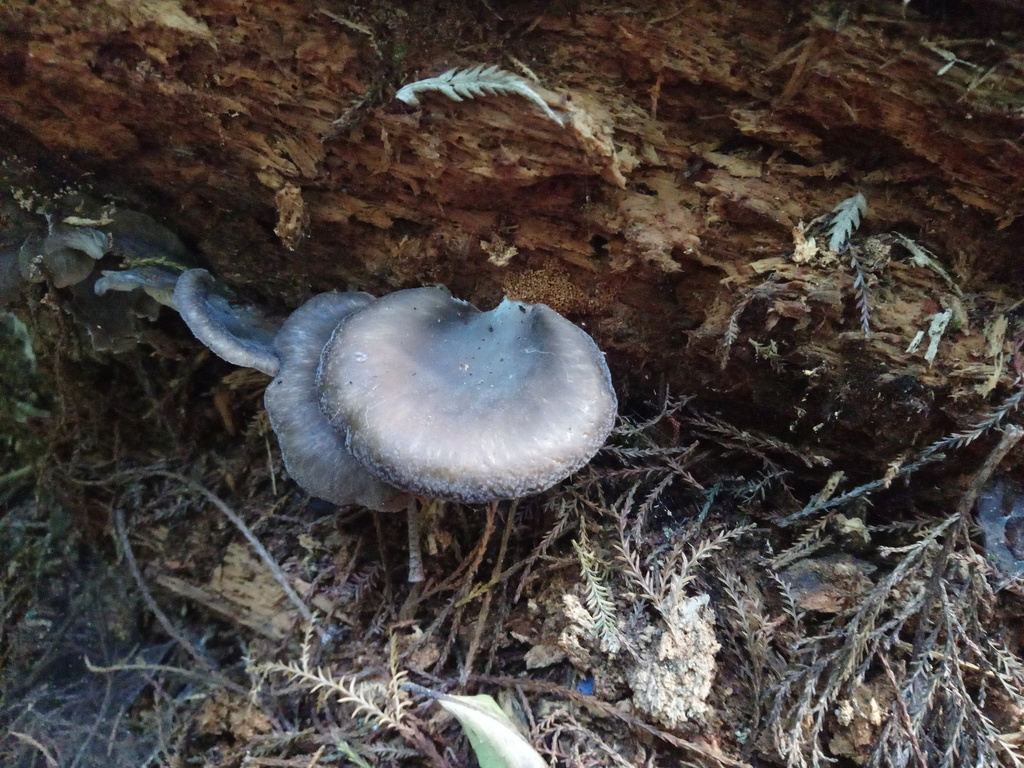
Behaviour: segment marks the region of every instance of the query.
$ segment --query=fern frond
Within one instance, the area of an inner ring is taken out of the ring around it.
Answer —
[[[339,702],[353,705],[352,717],[365,716],[378,725],[386,726],[402,731],[400,718],[404,710],[404,706],[393,713],[389,712],[378,702],[388,698],[388,687],[376,681],[358,682],[354,679],[339,678],[335,679],[322,668],[311,668],[295,663],[269,662],[254,666],[250,671],[261,677],[271,673],[279,674],[301,684],[311,693],[326,692],[336,697]]]
[[[779,525],[786,526],[811,514],[842,506],[856,498],[869,494],[877,490],[889,487],[894,479],[907,476],[927,465],[945,458],[945,451],[963,448],[986,433],[1000,426],[1004,421],[1024,404],[1024,386],[1021,386],[1016,392],[1007,398],[988,416],[964,431],[949,435],[931,444],[917,454],[913,461],[904,464],[894,473],[888,473],[885,477],[871,481],[821,503],[811,502],[801,510],[777,521]]]
[[[467,69],[453,68],[438,76],[413,82],[402,87],[396,94],[395,98],[412,106],[419,106],[419,95],[425,92],[436,91],[455,101],[461,101],[487,95],[498,95],[517,94],[535,103],[549,119],[564,126],[565,122],[563,118],[555,113],[540,95],[536,93],[526,80],[495,65],[486,66],[481,64]]]
[[[612,592],[605,580],[606,567],[590,547],[586,537],[585,527],[581,525],[579,540],[572,542],[579,558],[582,575],[584,579],[584,604],[594,621],[593,627],[601,644],[601,649],[608,653],[616,654],[621,646],[619,634],[616,609]]]
[[[857,256],[856,249],[851,247],[849,251],[851,269],[854,273],[854,289],[861,320],[861,327],[866,339],[871,339],[870,322],[870,308],[869,303],[870,291],[867,285],[865,273]]]
[[[753,430],[744,430],[711,415],[693,410],[691,415],[683,417],[683,421],[709,434],[714,439],[719,440],[721,445],[728,448],[736,448],[762,458],[765,451],[771,451],[780,453],[800,459],[807,467],[820,466],[829,466],[831,462],[827,457],[802,451],[770,435]]]
[[[852,234],[860,225],[862,216],[867,214],[867,202],[863,194],[859,193],[842,201],[833,208],[834,216],[828,230],[828,249],[837,253],[849,240]]]
[[[727,365],[730,353],[732,347],[739,336],[740,330],[739,324],[743,314],[753,299],[758,298],[767,298],[782,290],[782,286],[778,284],[778,276],[773,273],[765,281],[755,288],[747,292],[737,303],[729,319],[723,342],[720,366],[723,371]]]

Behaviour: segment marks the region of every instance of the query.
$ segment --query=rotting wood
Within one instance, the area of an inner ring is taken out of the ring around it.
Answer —
[[[1011,23],[983,47],[954,24],[921,17],[915,3],[877,2],[855,12],[794,11],[788,3],[575,5],[571,11],[506,8],[503,28],[484,4],[453,4],[441,25],[424,8],[354,7],[348,19],[321,12],[310,2],[271,5],[225,0],[190,6],[175,3],[41,4],[12,0],[0,12],[6,76],[0,82],[0,116],[28,162],[66,155],[100,192],[130,197],[189,237],[222,280],[294,306],[312,291],[353,285],[376,292],[436,282],[485,307],[511,291],[524,301],[544,300],[582,322],[608,352],[624,390],[644,397],[663,384],[727,406],[738,420],[769,419],[771,427],[842,453],[847,436],[824,417],[842,390],[844,409],[863,431],[876,432],[901,415],[877,402],[870,382],[912,379],[938,403],[956,403],[952,414],[929,408],[915,427],[926,430],[983,404],[970,393],[1009,384],[1013,371],[995,375],[982,338],[989,307],[1017,301],[1008,283],[1018,257],[1024,209],[1024,78],[1014,51],[1021,34]],[[950,288],[894,261],[870,276],[872,339],[858,339],[850,271],[790,262],[794,228],[860,191],[871,204],[863,235],[897,230],[938,254],[965,293],[962,319],[941,341],[933,364],[905,351],[923,322],[952,301]],[[484,97],[462,104],[427,95],[415,112],[391,98],[400,84],[481,62],[513,68],[524,61],[541,79],[535,90],[567,115],[566,129],[517,99]],[[747,307],[726,369],[720,366],[722,333],[743,292],[757,287],[750,266],[773,258],[782,293]],[[776,370],[770,380],[748,341],[777,344]],[[500,266],[483,243],[498,243],[516,251]],[[470,45],[446,27],[478,30],[482,41]]]

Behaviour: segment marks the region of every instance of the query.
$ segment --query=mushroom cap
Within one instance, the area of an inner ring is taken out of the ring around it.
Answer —
[[[18,262],[20,274],[24,281],[32,283],[42,283],[46,278],[43,268],[45,237],[40,234],[33,233],[26,237],[19,249]]]
[[[174,306],[195,336],[221,358],[236,365],[257,369],[272,376],[278,375],[279,361],[273,347],[273,341],[277,328],[254,308],[232,306],[225,298],[214,291],[216,282],[206,269],[192,269],[186,271],[178,278],[173,297]]]
[[[142,265],[126,270],[101,270],[102,276],[93,284],[96,296],[102,296],[111,291],[126,292],[142,289],[147,295],[160,304],[175,308],[173,297],[181,272],[160,265]]]
[[[95,229],[64,224],[52,224],[43,246],[43,262],[55,287],[62,288],[81,282],[91,273],[95,262],[103,257],[110,249],[110,241],[106,234]]]
[[[103,229],[111,236],[113,252],[130,266],[145,263],[176,267],[180,271],[194,263],[188,249],[176,234],[149,216],[138,211],[126,210],[115,210],[110,215],[110,221]]]
[[[346,447],[344,434],[333,427],[320,409],[316,377],[322,351],[337,325],[347,316],[375,300],[368,293],[320,293],[308,301],[287,318],[275,339],[274,345],[280,360],[280,370],[266,390],[264,402],[274,431],[278,439],[286,469],[299,486],[312,495],[340,505],[357,504],[379,510],[399,509],[405,506],[405,495],[371,475],[353,458]]]
[[[495,309],[485,313],[435,287],[393,292],[347,318],[338,326],[322,355],[318,382],[322,408],[335,427],[346,432],[348,449],[369,471],[396,487],[422,495],[470,503],[524,496],[550,487],[587,463],[603,444],[613,426],[618,405],[603,354],[585,332],[543,304],[528,305],[506,299]]]

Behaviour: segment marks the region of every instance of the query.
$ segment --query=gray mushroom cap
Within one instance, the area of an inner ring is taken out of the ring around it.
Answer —
[[[286,469],[297,484],[310,494],[340,505],[357,504],[379,510],[395,510],[405,506],[405,495],[374,477],[353,458],[346,447],[344,433],[335,429],[321,411],[316,385],[316,377],[322,351],[337,325],[347,316],[375,300],[368,293],[320,293],[290,315],[275,338],[274,345],[280,360],[280,371],[265,393],[265,405],[280,446]]]
[[[125,292],[103,295],[96,294],[96,287],[100,279],[97,273],[93,273],[82,282],[69,287],[69,300],[64,306],[88,332],[94,349],[102,351],[124,352],[137,347],[140,341],[146,334],[145,325],[139,323],[140,319],[154,320],[159,312],[159,305],[149,296],[141,292]]]
[[[96,296],[102,296],[111,291],[122,292],[130,292],[140,288],[152,299],[160,304],[174,308],[174,294],[181,271],[158,265],[143,265],[126,270],[102,270],[102,276],[93,284]]]
[[[216,282],[205,269],[191,269],[179,276],[173,295],[174,306],[195,336],[221,358],[236,365],[256,369],[275,377],[279,369],[279,361],[272,342],[278,328],[253,308],[232,306],[225,297],[215,292]]]
[[[114,252],[129,264],[146,263],[172,263],[178,265],[190,265],[194,263],[187,248],[177,235],[151,217],[138,211],[119,209],[111,213],[109,223],[103,228],[112,238]]]
[[[52,224],[44,243],[43,254],[43,262],[55,287],[62,288],[81,282],[92,272],[95,262],[103,257],[110,249],[110,241],[106,234],[95,229],[64,224]]]
[[[436,287],[396,291],[348,317],[336,330],[322,355],[319,379],[321,406],[336,428],[346,432],[348,449],[368,470],[397,488],[428,496],[470,503],[522,496],[547,489],[587,463],[602,446],[615,422],[617,402],[604,356],[588,334],[543,304],[531,305],[505,300],[491,312],[483,312]]]
[[[101,259],[110,248],[109,239],[106,234],[94,229],[57,223],[50,225],[48,235],[29,235],[22,244],[19,255],[19,267],[24,280],[35,283],[49,277],[55,287],[64,288],[81,282],[92,272],[95,261]]]

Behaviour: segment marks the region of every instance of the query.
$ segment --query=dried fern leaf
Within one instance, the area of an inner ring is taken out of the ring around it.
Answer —
[[[495,65],[486,66],[481,64],[467,69],[453,68],[438,76],[413,82],[402,87],[396,94],[395,98],[412,106],[419,106],[419,96],[425,92],[436,91],[455,101],[461,101],[487,95],[501,95],[516,94],[528,99],[537,105],[547,117],[560,125],[564,125],[564,119],[556,114],[540,95],[536,93],[526,80]]]
[[[860,225],[862,216],[867,214],[867,202],[863,194],[859,193],[842,201],[833,208],[834,217],[828,231],[829,238],[828,249],[836,253],[848,242],[851,235]]]
[[[987,432],[1002,425],[1006,419],[1024,405],[1024,385],[1008,397],[984,419],[976,423],[966,430],[949,435],[931,444],[917,454],[914,460],[904,464],[895,472],[857,487],[821,504],[810,502],[800,511],[778,520],[777,524],[784,527],[811,514],[835,508],[847,503],[856,498],[867,495],[881,489],[890,487],[894,479],[907,476],[924,466],[946,458],[946,451],[959,449],[971,443]]]
[[[856,297],[857,305],[861,320],[861,327],[866,339],[871,339],[870,320],[870,291],[866,281],[866,277],[855,248],[851,247],[849,251],[851,268],[854,274],[854,289]]]

